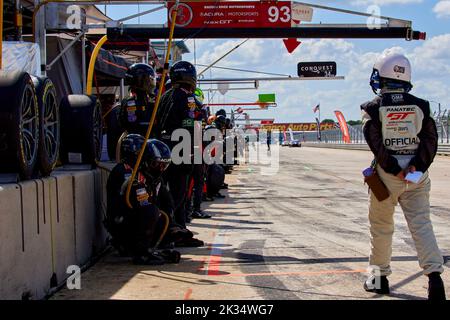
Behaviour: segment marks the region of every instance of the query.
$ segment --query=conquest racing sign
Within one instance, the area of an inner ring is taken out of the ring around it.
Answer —
[[[336,62],[299,62],[298,65],[298,77],[335,77],[337,73],[337,66]]]
[[[191,28],[253,28],[257,27],[264,28],[281,28],[294,27],[299,25],[301,21],[312,21],[313,13],[313,8],[307,6],[286,1],[278,1],[274,2],[268,1],[261,2],[253,1],[219,1],[215,2],[179,2],[176,23],[176,27]],[[168,18],[171,22],[172,13],[176,5],[173,1],[168,4]]]

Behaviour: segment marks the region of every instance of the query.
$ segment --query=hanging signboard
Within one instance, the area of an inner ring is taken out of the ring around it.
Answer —
[[[291,8],[292,16],[291,20],[291,24],[294,28],[294,26],[298,26],[301,22],[311,22],[313,17],[313,8],[300,4],[296,3],[292,3]]]
[[[227,82],[221,82],[217,84],[218,91],[223,95],[224,95],[228,92],[229,88],[229,83]]]
[[[336,62],[299,62],[298,65],[298,77],[335,77],[337,73],[337,67]]]
[[[268,2],[244,1],[218,1],[216,2],[180,2],[178,6],[178,10],[176,22],[176,27],[191,28],[253,28],[257,27],[264,28],[281,28],[294,27],[300,24],[301,21],[312,21],[313,9],[303,5],[296,4],[286,1]],[[175,2],[170,2],[168,6],[168,18],[170,22],[172,12],[175,8]]]
[[[258,102],[265,103],[275,103],[276,101],[276,95],[273,93],[269,93],[271,94],[259,94],[258,97]]]

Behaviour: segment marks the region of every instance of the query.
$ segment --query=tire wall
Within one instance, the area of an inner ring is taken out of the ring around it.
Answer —
[[[49,293],[52,275],[56,274],[57,285],[62,285],[70,275],[66,271],[68,266],[73,265],[83,266],[105,248],[107,235],[102,223],[104,209],[106,209],[106,184],[108,173],[104,168],[95,170],[72,172],[56,171],[48,178],[26,181],[19,184],[0,185],[0,258],[0,299],[42,299]]]

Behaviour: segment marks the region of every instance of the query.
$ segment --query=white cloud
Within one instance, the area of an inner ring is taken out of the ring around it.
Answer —
[[[420,73],[421,76],[435,76],[440,77],[445,76],[448,78],[450,74],[450,34],[444,34],[432,38],[413,50],[410,57],[416,70]]]
[[[245,66],[250,60],[253,63],[260,63],[264,53],[263,46],[260,45],[264,40],[252,39],[243,44],[237,49],[224,58],[219,64],[223,66],[232,67]],[[238,45],[243,42],[242,38],[237,40],[217,41],[205,40],[196,42],[199,50],[197,50],[203,53],[197,59],[198,64],[204,64],[208,65],[224,56],[227,53]]]
[[[293,81],[273,82],[261,81],[259,90],[231,91],[219,100],[229,102],[244,101],[248,102],[255,101],[258,93],[276,93],[279,107],[273,110],[256,112],[254,117],[273,117],[279,122],[292,121],[297,122],[314,121],[314,115],[311,109],[317,104],[321,102],[322,118],[334,118],[333,111],[338,109],[342,111],[348,120],[360,118],[360,104],[374,97],[369,85],[369,79],[375,59],[385,51],[397,52],[408,55],[413,65],[413,80],[414,88],[413,93],[425,99],[441,101],[446,107],[450,102],[450,33],[433,37],[424,42],[418,42],[413,45],[395,46],[379,51],[365,49],[356,41],[337,39],[304,40],[298,49],[292,54],[288,54],[280,39],[272,40],[251,40],[223,60],[217,65],[224,66],[232,66],[245,69],[296,75],[296,66],[299,61],[336,61],[338,66],[338,75],[345,75],[346,79],[342,81]],[[205,40],[201,46],[206,49],[201,54],[203,61],[209,63],[237,44],[239,40],[220,41],[211,45]],[[213,78],[222,77],[241,77],[262,76],[215,69],[211,72]]]
[[[450,18],[450,1],[448,0],[442,0],[444,1],[440,1],[434,6],[433,11],[437,16],[439,18]]]

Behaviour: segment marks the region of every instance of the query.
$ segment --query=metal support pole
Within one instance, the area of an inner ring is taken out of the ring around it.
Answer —
[[[449,136],[448,136],[450,132],[449,133],[450,127],[449,121],[450,119],[450,111],[449,114],[447,116],[447,143],[448,143],[450,142],[449,140]]]
[[[16,0],[16,10],[15,14],[17,33],[17,39],[18,41],[22,41],[23,22],[21,0]]]
[[[120,81],[120,93],[119,98],[120,96],[120,101],[122,101],[125,97],[125,82],[123,78]]]
[[[450,141],[450,137],[448,136],[450,132],[449,133],[450,126],[448,122],[450,119],[450,109],[447,114],[447,119],[445,121],[447,122],[445,122],[447,126],[447,145]]]
[[[45,12],[46,11],[42,10],[37,13],[36,18],[36,27],[34,37],[35,37],[35,41],[39,46],[40,50],[41,72],[41,76],[46,76],[46,41],[45,18]],[[41,1],[39,0],[34,0],[35,7],[38,6]]]
[[[86,94],[87,86],[86,61],[86,37],[84,33],[82,35],[81,43],[82,51],[81,49],[82,61],[82,91],[85,95]]]
[[[46,67],[46,71],[51,70],[52,66],[71,48],[76,42],[78,42],[83,35],[83,33],[81,33],[76,37],[65,47],[63,49]]]
[[[441,118],[439,121],[440,125],[441,133],[441,143],[445,142],[444,141],[444,134],[443,130],[444,132],[443,123],[443,117],[444,119],[443,115],[441,116],[441,107],[441,103],[438,103],[438,105],[439,111],[438,111]]]
[[[3,33],[3,4],[4,6],[3,0],[0,0],[0,71],[2,68],[2,56],[3,58],[2,51]]]
[[[223,55],[208,66],[200,72],[198,76],[200,76],[216,64],[220,61],[226,57],[241,46],[242,45],[250,39],[247,39],[243,41],[236,46],[234,47]]]

